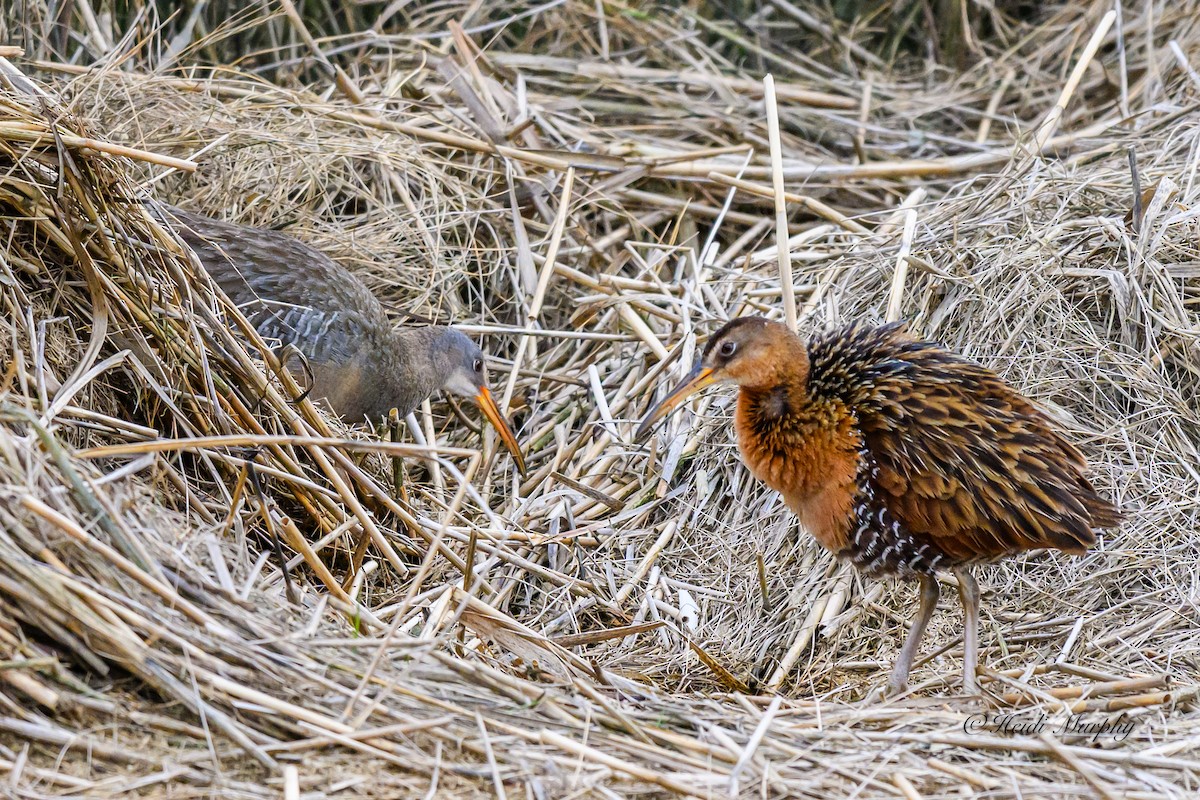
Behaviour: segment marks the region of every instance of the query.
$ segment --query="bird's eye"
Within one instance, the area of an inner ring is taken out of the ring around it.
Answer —
[[[481,372],[483,367],[483,360],[476,358],[473,363],[473,370],[476,372]]]
[[[729,358],[736,352],[737,344],[732,341],[726,341],[721,344],[718,349],[719,355],[724,358]]]

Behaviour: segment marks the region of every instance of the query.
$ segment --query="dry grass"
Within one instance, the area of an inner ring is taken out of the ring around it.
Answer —
[[[1200,783],[1200,642],[1196,635],[1200,550],[1200,262],[1199,207],[1200,4],[1153,2],[1113,20],[1105,3],[1069,4],[987,46],[989,58],[962,72],[867,69],[844,31],[814,61],[771,12],[734,25],[717,13],[569,0],[541,5],[415,4],[373,38],[356,31],[306,40],[287,14],[237,20],[246,42],[271,42],[242,64],[214,70],[155,69],[227,52],[217,34],[178,54],[168,46],[177,19],[142,38],[80,27],[77,57],[12,56],[0,75],[0,755],[16,796],[529,796],[1190,797]],[[1130,511],[1130,521],[1082,559],[1039,554],[981,571],[989,709],[1132,720],[1127,740],[974,732],[962,726],[978,708],[955,698],[961,645],[958,604],[945,602],[927,637],[911,698],[882,706],[859,702],[885,676],[913,606],[912,587],[861,582],[799,532],[792,516],[739,465],[729,426],[732,396],[713,393],[675,417],[647,452],[630,443],[633,423],[719,321],[747,312],[783,315],[766,113],[757,60],[775,75],[794,300],[803,330],[898,309],[920,331],[993,367],[1049,410],[1086,450],[1098,484]],[[242,347],[247,324],[216,294],[181,243],[146,211],[150,197],[254,225],[285,227],[359,273],[398,314],[456,322],[480,339],[527,448],[531,475],[521,482],[489,431],[485,446],[439,400],[416,414],[398,445],[330,419]],[[373,542],[357,573],[349,555],[363,535]],[[406,505],[393,486],[393,456],[402,456]]]

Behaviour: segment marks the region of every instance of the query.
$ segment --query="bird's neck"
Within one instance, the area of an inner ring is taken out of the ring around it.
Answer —
[[[439,376],[430,359],[425,345],[429,335],[424,328],[410,329],[390,329],[377,331],[365,347],[361,360],[367,365],[359,388],[361,412],[376,418],[386,415],[391,408],[396,408],[402,418],[414,410],[441,386],[445,376]]]
[[[737,417],[739,437],[744,433],[765,443],[780,438],[790,439],[832,425],[838,416],[837,409],[825,403],[815,402],[808,392],[805,378],[798,375],[786,375],[775,383],[741,387],[738,400]]]
[[[808,393],[805,380],[796,376],[769,386],[742,387],[739,395],[735,422],[739,448],[747,465],[758,478],[777,490],[785,492],[791,505],[792,496],[805,497],[829,480],[829,470],[843,471],[845,456],[852,456],[857,444],[857,434],[852,428],[852,417],[836,404],[815,399]],[[797,458],[799,452],[810,457]]]
[[[437,391],[444,383],[447,377],[443,372],[445,366],[437,364],[431,352],[432,344],[441,328],[432,326],[417,328],[393,329],[389,350],[393,357],[394,365],[390,372],[392,378],[390,390],[394,397],[393,401],[402,414],[413,410]]]

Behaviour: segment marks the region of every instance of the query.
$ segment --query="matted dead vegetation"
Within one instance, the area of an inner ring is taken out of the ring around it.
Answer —
[[[128,19],[84,15],[64,35],[32,10],[0,28],[10,44],[0,75],[0,762],[14,796],[527,796],[1188,797],[1200,792],[1200,637],[1196,636],[1200,551],[1200,184],[1200,3],[1071,3],[1024,21],[994,17],[995,39],[969,42],[974,66],[963,71],[891,65],[865,48],[877,34],[776,1],[736,23],[719,2],[676,9],[563,0],[541,4],[451,3],[347,6],[341,34],[323,37],[283,11],[245,10],[214,32],[204,3],[192,17],[164,19],[135,3]],[[1050,716],[1040,735],[971,728],[980,707],[956,698],[962,616],[951,602],[936,615],[909,698],[878,706],[860,702],[885,676],[913,606],[913,587],[863,582],[833,562],[738,462],[729,423],[733,397],[716,392],[677,416],[647,452],[629,441],[635,421],[719,321],[744,313],[783,314],[762,72],[774,73],[794,296],[804,331],[849,318],[910,317],[914,328],[994,368],[1049,410],[1086,452],[1098,483],[1131,517],[1083,559],[1040,554],[982,570],[987,708]],[[529,457],[528,478],[438,401],[420,411],[397,441],[337,422],[297,396],[291,376],[256,362],[243,343],[254,334],[150,209],[156,201],[295,233],[361,274],[398,317],[454,322],[481,340]],[[1073,737],[1059,730],[1069,712],[1132,723],[1127,737]],[[350,554],[366,538],[361,568]]]

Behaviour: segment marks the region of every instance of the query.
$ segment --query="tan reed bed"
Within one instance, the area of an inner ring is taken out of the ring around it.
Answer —
[[[1200,781],[1196,564],[1200,555],[1200,316],[1197,161],[1200,36],[1196,2],[1150,4],[1109,16],[1107,3],[1071,4],[1021,27],[968,70],[847,69],[860,45],[831,19],[791,32],[778,9],[739,26],[706,5],[647,13],[621,4],[572,0],[535,7],[416,4],[369,36],[365,26],[326,36],[286,3],[267,20],[248,13],[187,51],[169,47],[180,19],[140,38],[78,18],[79,59],[0,50],[0,446],[0,763],[16,796],[529,796],[1188,797]],[[1131,520],[1083,559],[1036,555],[982,571],[987,709],[1051,722],[1030,734],[976,724],[981,707],[956,699],[960,615],[951,605],[936,616],[908,700],[874,707],[859,700],[883,678],[902,636],[912,587],[864,583],[834,564],[738,463],[728,425],[732,396],[713,393],[676,418],[647,452],[630,444],[633,423],[719,321],[747,312],[782,317],[790,296],[803,331],[852,317],[910,318],[917,329],[995,368],[1052,412],[1087,452],[1099,483],[1129,509]],[[253,358],[246,322],[215,293],[184,247],[146,211],[155,199],[295,233],[357,271],[403,320],[454,321],[479,338],[529,451],[528,478],[438,399],[394,435],[347,427],[297,396],[292,377]],[[1059,726],[1069,713],[1130,724],[1123,739],[1064,736]],[[263,47],[252,60],[215,70],[184,68],[242,37]],[[767,101],[754,58],[773,72],[775,104]]]

